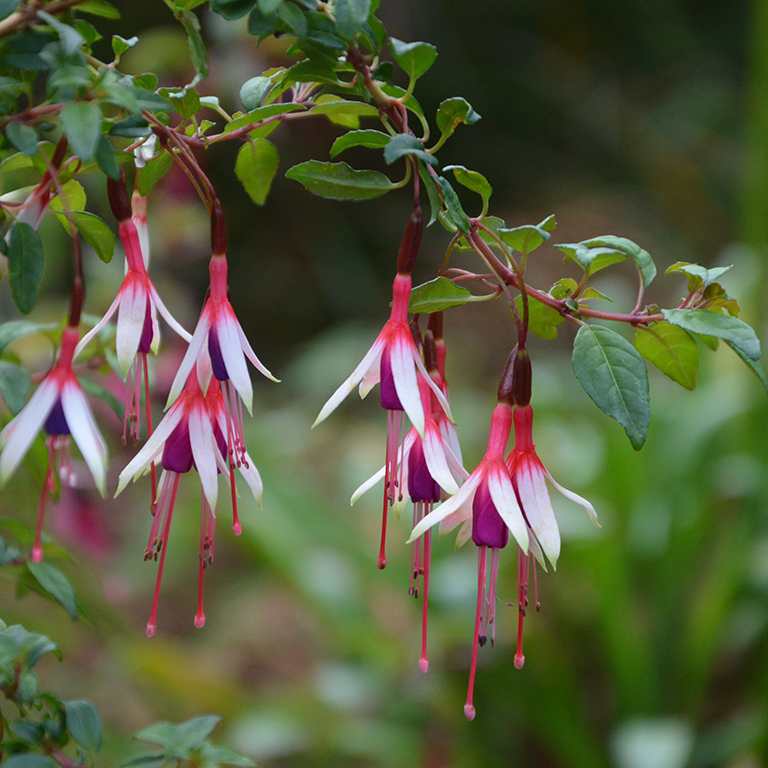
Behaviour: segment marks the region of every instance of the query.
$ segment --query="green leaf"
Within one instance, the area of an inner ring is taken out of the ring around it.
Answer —
[[[55,324],[50,324],[42,325],[25,320],[8,321],[0,326],[0,353],[4,350],[6,346],[17,338],[34,332],[51,330],[58,326]]]
[[[58,569],[46,562],[36,563],[28,560],[27,568],[43,590],[62,606],[73,621],[78,618],[78,611],[76,598],[73,587],[65,576]]]
[[[277,10],[278,17],[283,21],[293,34],[300,38],[305,37],[308,30],[306,18],[302,12],[296,5],[289,3],[283,3]]]
[[[240,102],[247,113],[261,106],[263,100],[273,84],[271,78],[258,76],[251,78],[244,83],[240,90],[239,94]]]
[[[475,123],[482,118],[463,97],[452,97],[442,102],[439,106],[436,115],[436,123],[441,133],[441,142],[453,133],[460,123],[469,124]]]
[[[228,20],[232,20],[240,18],[250,12],[256,4],[256,0],[212,0],[211,6],[213,11],[219,14]]]
[[[370,0],[336,0],[334,11],[337,23],[338,30],[343,39],[350,40],[359,32],[369,16],[371,3]]]
[[[538,336],[545,339],[554,339],[558,336],[557,328],[564,320],[563,316],[552,308],[542,303],[529,298],[528,304],[529,310],[528,321],[529,319],[529,329]],[[523,312],[522,296],[519,296],[514,299],[521,317]]]
[[[120,764],[120,768],[161,768],[168,763],[163,753],[158,754],[154,753],[142,753],[132,757]]]
[[[312,193],[322,197],[341,200],[364,200],[381,196],[396,187],[384,174],[373,170],[355,170],[345,163],[324,163],[314,160],[310,160],[295,166],[288,170],[286,177],[297,181]]]
[[[66,725],[71,735],[78,744],[89,752],[98,752],[102,743],[102,726],[100,718],[96,710],[92,704],[83,700],[63,701],[66,715]]]
[[[169,151],[160,154],[147,162],[147,164],[139,172],[138,180],[139,194],[146,197],[155,184],[168,172],[173,164],[173,158]]]
[[[151,725],[136,734],[136,739],[159,745],[174,757],[181,758],[190,750],[200,745],[210,734],[222,717],[215,715],[208,715],[194,718],[178,725],[165,722],[159,722]]]
[[[77,229],[86,241],[94,250],[103,263],[110,263],[114,252],[115,236],[111,229],[97,216],[91,213],[83,211],[72,212],[72,218]],[[63,214],[57,214],[58,219],[67,232],[71,235],[68,218]]]
[[[190,53],[190,58],[197,74],[192,84],[195,84],[207,77],[208,73],[208,68],[206,50],[200,31],[200,23],[196,15],[191,10],[184,10],[176,15],[187,35],[188,48]]]
[[[469,290],[453,283],[450,279],[441,276],[428,282],[413,288],[410,295],[409,312],[414,313],[426,314],[445,310],[465,304],[470,300],[472,295]]]
[[[688,280],[688,286],[689,292],[704,289],[716,281],[721,276],[732,269],[732,265],[726,267],[707,269],[697,264],[685,262],[676,262],[667,269],[665,273],[667,275],[677,272],[685,274]]]
[[[85,101],[77,101],[65,104],[60,114],[61,123],[74,153],[83,161],[88,161],[94,157],[98,141],[101,135],[102,115],[101,111],[95,102]]]
[[[208,764],[213,765],[229,765],[240,766],[243,768],[251,768],[257,766],[253,761],[228,749],[215,746],[205,741],[200,747],[201,758]]]
[[[610,302],[614,301],[612,299],[595,288],[593,287],[587,287],[583,292],[580,297],[581,300],[598,299],[605,300]]]
[[[31,379],[28,373],[21,367],[8,361],[0,360],[0,394],[10,414],[17,415],[24,405]]]
[[[480,195],[483,201],[483,209],[486,209],[493,190],[490,184],[484,176],[476,171],[470,170],[461,165],[452,165],[444,167],[443,171],[452,170],[457,182]]]
[[[263,38],[275,33],[278,23],[277,13],[264,14],[258,7],[254,7],[250,13],[248,20],[248,30],[251,35],[261,38]]]
[[[195,89],[191,87],[187,87],[182,89],[161,89],[161,95],[168,99],[172,105],[174,110],[180,114],[185,120],[197,114],[200,110],[200,102],[199,95]]]
[[[350,131],[337,138],[334,142],[329,153],[332,159],[346,149],[355,146],[362,146],[372,148],[382,148],[386,146],[392,137],[388,134],[383,132],[371,129]]]
[[[634,343],[637,350],[667,376],[688,390],[693,390],[696,385],[696,379],[699,362],[699,348],[692,336],[682,328],[667,322],[656,322],[647,327],[638,327]]]
[[[268,14],[273,12],[277,10],[282,4],[284,0],[258,0],[258,5],[260,9],[264,14]]]
[[[122,14],[110,3],[105,0],[85,0],[85,2],[78,3],[77,7],[77,11],[87,13],[104,18],[115,19],[120,19]]]
[[[469,234],[469,220],[461,205],[458,196],[446,178],[436,175],[435,180],[439,185],[443,193],[443,198],[449,219],[455,227],[465,234]]]
[[[70,211],[81,211],[85,209],[86,201],[86,194],[81,184],[76,179],[71,179],[64,184],[60,190],[58,195],[51,200],[50,207],[53,211],[63,212],[65,208],[64,202]]]
[[[571,296],[578,289],[578,284],[573,278],[564,278],[555,282],[549,292],[552,297],[558,300],[562,300]]]
[[[340,99],[333,96],[332,100],[324,101],[320,101],[312,106],[312,114],[337,115],[374,116],[378,116],[378,109],[372,105],[361,102]]]
[[[9,231],[8,263],[10,287],[14,301],[19,309],[24,314],[28,314],[35,305],[38,291],[43,274],[44,260],[44,253],[42,243],[38,234],[30,225],[19,221],[15,221]]]
[[[117,60],[119,60],[123,54],[135,46],[139,41],[138,37],[134,36],[129,39],[125,39],[119,35],[113,35],[112,40],[112,46],[113,52]]]
[[[437,165],[437,159],[425,151],[423,143],[415,136],[407,134],[397,134],[391,138],[384,149],[384,158],[387,164],[391,164],[400,158],[406,155],[414,155],[420,159],[432,165]]]
[[[74,27],[62,22],[54,16],[40,9],[36,14],[41,18],[55,30],[60,39],[63,50],[66,56],[70,56],[75,53],[85,40],[82,36]]]
[[[760,343],[753,329],[738,318],[705,309],[695,309],[691,310],[661,310],[667,321],[690,332],[721,338],[740,350],[749,358],[754,361],[759,360],[761,353]]]
[[[20,0],[0,0],[0,21],[6,18],[19,7]]]
[[[590,247],[603,246],[616,249],[630,257],[636,264],[643,278],[643,285],[647,288],[656,275],[657,271],[656,267],[649,253],[632,241],[626,238],[608,235],[590,239],[582,243]]]
[[[238,152],[235,167],[236,175],[253,201],[258,205],[263,205],[265,201],[279,164],[279,156],[276,147],[265,139],[254,139],[253,141],[245,143]]]
[[[555,215],[551,215],[537,225],[524,225],[514,228],[498,230],[500,236],[508,246],[524,255],[528,254],[549,240],[551,236],[551,231],[556,227]]]
[[[268,105],[258,108],[229,122],[224,129],[226,134],[253,124],[257,124],[269,117],[292,112],[306,110],[305,105],[294,103]]]
[[[29,753],[15,754],[3,761],[3,768],[56,768],[56,764],[52,759],[47,756]]]
[[[587,269],[592,274],[608,266],[626,260],[627,256],[624,252],[615,248],[605,247],[590,247],[584,243],[576,243],[574,244],[557,244],[553,246],[567,255],[565,260],[572,259],[586,271]]]
[[[639,450],[645,442],[650,421],[649,387],[646,368],[641,356],[633,346],[620,335],[601,326],[586,325],[581,327],[575,338],[572,361],[575,375],[588,395],[603,412],[617,420],[625,430],[634,449]]]
[[[38,135],[36,130],[33,127],[18,121],[11,121],[6,126],[5,133],[8,140],[16,149],[30,157],[36,154],[37,150]]]
[[[434,45],[422,42],[406,43],[395,38],[390,38],[390,46],[395,59],[400,66],[408,75],[412,81],[423,75],[433,64],[437,56],[437,51]]]
[[[738,348],[729,342],[726,342],[737,355],[752,371],[757,377],[766,389],[768,391],[768,379],[760,361],[753,360],[748,357]]]
[[[114,148],[108,138],[101,133],[98,138],[95,155],[96,161],[103,172],[109,177],[114,180],[119,180],[121,173]]]
[[[431,226],[436,221],[441,208],[441,201],[435,183],[427,166],[423,163],[417,162],[419,174],[424,187],[426,189],[430,207],[430,217],[427,226]]]

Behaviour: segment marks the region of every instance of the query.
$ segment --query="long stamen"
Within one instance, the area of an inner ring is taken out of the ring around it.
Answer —
[[[53,492],[55,485],[54,477],[55,473],[55,454],[56,450],[55,445],[56,438],[53,435],[46,440],[49,457],[45,480],[42,489],[37,522],[34,544],[31,552],[31,559],[33,563],[40,563],[43,557],[43,553],[41,541],[45,510],[48,495]]]
[[[156,616],[158,604],[160,588],[168,542],[168,538],[173,510],[180,477],[179,473],[173,473],[170,502],[165,517],[161,539],[157,546],[161,547],[157,578],[151,613],[146,629],[146,633],[149,638],[154,636],[156,629]]]
[[[518,629],[517,648],[513,663],[518,670],[523,667],[525,659],[523,652],[523,628],[526,608],[528,604],[529,557],[518,546]]]
[[[204,574],[206,563],[207,533],[208,506],[204,495],[203,494],[201,505],[201,525],[200,542],[199,565],[198,604],[196,615],[194,619],[194,624],[196,628],[202,628],[205,623],[205,617],[203,607]]]
[[[384,569],[387,563],[385,551],[387,521],[388,507],[388,496],[385,491],[383,502],[382,523],[380,545],[380,550],[377,563],[379,569]]]
[[[495,618],[496,596],[496,587],[498,575],[499,559],[499,548],[492,548],[491,567],[490,577],[488,587],[488,598],[489,620],[491,627],[491,646],[495,646],[495,631],[496,625]]]
[[[422,621],[422,647],[421,656],[419,660],[419,666],[422,672],[427,673],[429,666],[427,658],[427,635],[428,613],[428,602],[431,550],[431,530],[427,530],[424,534],[424,557],[423,580],[423,598]]]
[[[147,429],[147,436],[149,440],[153,433],[153,427],[151,411],[148,366],[147,356],[146,353],[141,353],[144,377],[145,401]],[[153,461],[150,468],[151,476],[151,508],[156,509],[157,503],[157,488],[156,469]]]
[[[465,717],[470,721],[475,718],[476,713],[473,703],[473,696],[476,671],[480,632],[481,615],[483,606],[485,581],[487,548],[484,546],[479,546],[478,573],[478,594],[473,641],[473,648],[469,679],[467,699],[464,708]]]

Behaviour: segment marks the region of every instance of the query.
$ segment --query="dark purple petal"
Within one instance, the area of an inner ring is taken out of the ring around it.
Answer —
[[[148,298],[142,333],[139,344],[138,351],[145,354],[150,352],[153,339],[153,327],[151,311],[151,305]]]
[[[393,410],[401,411],[404,410],[397,394],[394,378],[391,366],[389,345],[384,350],[382,355],[380,367],[380,401],[382,408],[392,411]]]
[[[485,546],[499,548],[503,548],[508,544],[509,531],[497,510],[490,493],[487,480],[483,480],[477,490],[473,502],[472,529],[472,540],[478,546]]]
[[[166,441],[164,447],[162,457],[162,465],[165,470],[181,473],[189,472],[193,465],[193,459],[188,426],[188,421],[185,417],[174,429]]]
[[[417,438],[414,443],[409,453],[408,460],[408,490],[412,502],[440,502],[440,487],[431,475],[426,462],[421,438]]]
[[[215,326],[211,326],[208,337],[208,349],[211,360],[213,373],[217,380],[221,381],[225,381],[229,379],[226,367],[221,351]]]
[[[48,435],[69,435],[71,432],[68,426],[60,396],[51,410],[44,423],[44,429]]]
[[[216,425],[214,429],[214,439],[224,460],[225,464],[227,460],[228,449],[227,442],[220,428]],[[218,469],[219,473],[222,470]]]

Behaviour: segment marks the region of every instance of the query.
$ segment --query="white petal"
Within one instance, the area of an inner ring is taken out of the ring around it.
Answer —
[[[120,291],[105,314],[97,324],[86,334],[80,340],[75,349],[74,355],[75,359],[85,347],[104,326],[116,311],[122,298]]]
[[[4,485],[23,459],[58,399],[60,392],[57,381],[50,375],[44,380],[33,394],[27,404],[11,422],[5,427],[0,435],[0,445],[4,447],[0,459],[0,486]]]
[[[175,320],[164,304],[150,280],[149,287],[150,296],[154,307],[156,307],[160,314],[165,320],[168,325],[183,339],[189,343],[191,343],[193,337]]]
[[[523,457],[520,462],[515,472],[517,487],[523,509],[529,525],[550,562],[556,567],[557,560],[559,556],[561,545],[559,531],[546,484],[543,467],[533,458]]]
[[[425,379],[437,398],[445,414],[451,422],[455,422],[451,413],[450,406],[447,399],[439,387],[428,373],[418,353],[415,357],[416,366],[419,372]]]
[[[184,415],[186,406],[183,401],[174,404],[155,429],[142,448],[137,454],[120,473],[118,486],[115,496],[119,495],[131,479],[135,479],[141,473],[162,453],[165,442],[179,423]]]
[[[246,451],[245,456],[248,466],[246,467],[243,463],[239,468],[240,472],[248,485],[258,505],[261,509],[262,503],[263,484],[259,473],[251,457],[250,457]]]
[[[84,459],[90,470],[100,494],[105,496],[105,491],[107,456],[107,449],[90,410],[84,393],[78,383],[73,378],[66,382],[63,388],[61,399],[63,411],[72,436],[77,444]]]
[[[465,520],[457,535],[454,550],[455,551],[462,547],[471,538],[472,530],[472,518]]]
[[[502,464],[491,464],[488,470],[488,487],[492,501],[502,519],[523,551],[528,554],[529,548],[529,538],[526,524],[516,498],[513,486],[506,467]]]
[[[206,303],[184,357],[172,384],[166,405],[166,409],[176,400],[184,388],[202,348],[207,341],[211,321],[211,317],[208,303]]]
[[[380,482],[384,480],[386,467],[383,467],[357,488],[352,495],[350,499],[350,506],[354,505],[357,500],[364,494]]]
[[[544,469],[546,476],[549,480],[562,495],[580,505],[586,509],[595,525],[601,527],[598,521],[597,514],[592,504],[587,500],[575,493],[565,488],[555,481],[547,470]]]
[[[273,376],[269,370],[263,365],[255,354],[248,340],[238,321],[237,323],[237,327],[241,345],[246,355],[256,369],[272,381],[279,382],[280,380]]]
[[[116,352],[121,371],[125,379],[137,353],[145,321],[148,297],[139,280],[129,273],[121,289],[122,297],[118,311],[116,342]]]
[[[324,405],[312,426],[313,428],[326,419],[338,406],[364,377],[374,364],[378,364],[385,341],[379,336],[362,360],[347,379],[343,382]]]
[[[425,428],[425,437],[422,443],[425,459],[430,473],[434,480],[448,493],[455,494],[459,488],[449,467],[445,449],[438,429],[434,422],[429,422]]]
[[[415,540],[431,527],[445,519],[453,513],[458,511],[461,506],[467,501],[474,497],[474,493],[479,483],[482,476],[482,472],[476,470],[475,474],[463,485],[457,494],[453,496],[448,500],[442,503],[419,522],[413,530],[410,537],[406,543],[411,543]]]
[[[253,389],[245,360],[244,354],[237,331],[238,323],[231,310],[222,309],[216,312],[213,329],[216,333],[221,353],[227,373],[233,385],[250,414],[252,414]]]
[[[200,397],[200,404],[192,408],[189,415],[189,434],[192,453],[200,479],[204,495],[211,508],[215,510],[218,497],[218,470],[215,452],[219,451],[216,443],[210,421],[204,411],[205,407]]]
[[[408,337],[404,337],[403,333],[396,333],[391,341],[388,352],[390,356],[392,376],[394,381],[396,393],[404,410],[412,424],[422,438],[424,437],[425,418],[416,374],[415,361],[418,355],[410,335],[410,330],[405,326]]]

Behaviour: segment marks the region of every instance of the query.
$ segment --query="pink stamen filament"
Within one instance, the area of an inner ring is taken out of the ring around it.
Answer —
[[[428,615],[428,601],[430,570],[431,550],[431,530],[427,530],[423,536],[424,542],[424,548],[423,589],[422,628],[422,647],[421,656],[419,660],[419,666],[422,672],[427,673],[429,666],[427,658],[427,637]],[[432,509],[426,509],[427,513]],[[429,508],[433,505],[427,504]]]
[[[204,574],[207,564],[212,562],[212,556],[213,536],[210,528],[210,524],[212,516],[210,507],[204,495],[203,494],[201,505],[201,529],[199,563],[199,578],[198,601],[197,612],[194,621],[195,628],[202,628],[205,623],[205,616],[203,607],[204,585]]]
[[[473,638],[473,648],[468,687],[468,692],[466,702],[464,708],[465,717],[470,721],[474,719],[476,713],[473,703],[473,694],[476,671],[478,651],[480,644],[480,629],[482,612],[485,595],[485,585],[487,548],[484,546],[479,547],[478,572],[478,595],[475,622],[475,628]]]
[[[525,659],[523,652],[523,629],[526,610],[528,603],[528,585],[530,570],[530,556],[525,554],[518,546],[518,629],[517,648],[514,660],[515,667],[519,669],[523,667]]]
[[[41,562],[43,554],[41,541],[45,510],[48,495],[54,491],[55,487],[55,464],[57,436],[49,436],[46,440],[46,445],[48,449],[48,464],[45,478],[42,489],[35,535],[35,539],[31,553],[31,560],[35,563]]]
[[[388,506],[392,506],[395,502],[402,499],[403,489],[403,468],[401,447],[404,437],[405,420],[403,411],[395,411],[389,410],[388,417],[385,467],[385,486],[382,519],[382,526],[378,567],[382,570],[386,565],[385,548]]]
[[[156,630],[156,617],[161,583],[168,543],[168,539],[173,510],[180,477],[179,473],[173,473],[171,484],[170,500],[165,514],[162,534],[160,539],[157,543],[157,548],[160,552],[160,558],[157,578],[152,607],[150,618],[146,628],[147,637],[153,637]]]
[[[143,352],[142,359],[145,389],[145,403],[146,411],[147,433],[148,440],[152,436],[153,430],[150,399],[149,379],[148,368],[147,355]],[[150,468],[151,476],[151,509],[156,509],[157,503],[157,488],[156,469],[153,461]]]

